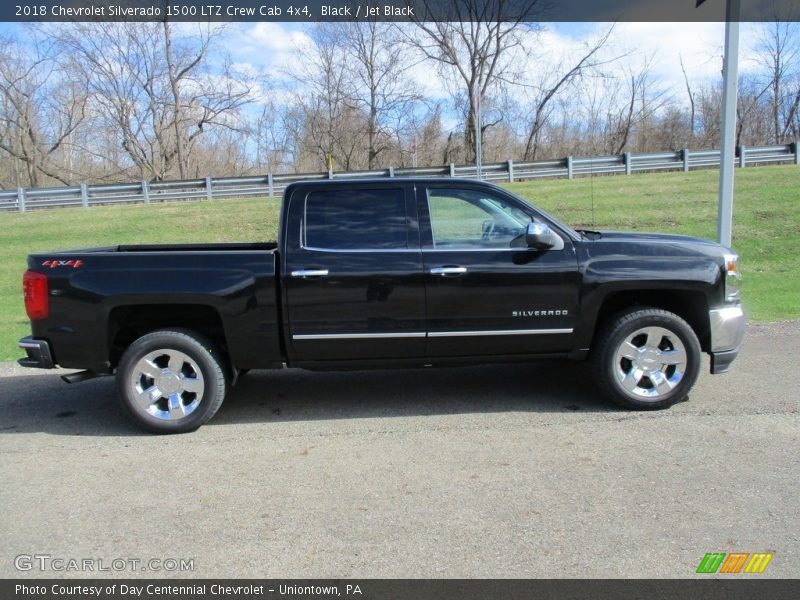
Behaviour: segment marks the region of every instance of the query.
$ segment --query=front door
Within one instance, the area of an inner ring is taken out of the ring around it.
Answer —
[[[574,248],[568,236],[554,228],[559,235],[559,242],[554,248],[543,251],[528,249],[525,243],[525,230],[532,219],[544,220],[532,207],[501,191],[487,191],[484,187],[449,182],[429,185],[418,192],[418,196],[427,300],[428,357],[486,356],[556,353],[570,350],[576,314],[579,277]]]
[[[318,187],[301,187],[288,199],[283,282],[288,322],[287,344],[292,358],[297,361],[335,361],[416,358],[423,357],[425,346],[425,297],[413,186],[397,182],[356,186],[351,182],[340,187],[329,183]]]

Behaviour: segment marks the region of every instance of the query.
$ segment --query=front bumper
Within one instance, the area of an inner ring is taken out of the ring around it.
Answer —
[[[25,367],[49,369],[54,368],[54,364],[50,347],[48,342],[44,340],[39,340],[32,337],[25,337],[18,341],[18,346],[25,351],[27,356],[18,360],[18,364]]]
[[[713,309],[709,311],[711,341],[711,374],[718,374],[727,372],[731,364],[738,354],[746,329],[746,321],[744,313],[740,305],[736,305],[718,309]]]

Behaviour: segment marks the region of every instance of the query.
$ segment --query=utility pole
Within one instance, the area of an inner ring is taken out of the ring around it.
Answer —
[[[482,179],[482,151],[481,110],[481,98],[480,85],[478,84],[474,94],[475,116],[475,138],[476,160],[476,176],[478,180]]]
[[[721,131],[721,142],[717,238],[720,244],[730,247],[732,243],[735,143],[736,119],[736,108],[738,92],[739,28],[740,10],[740,0],[726,0],[726,16],[725,45],[723,63],[723,89]],[[697,0],[697,8],[707,0]]]
[[[732,232],[733,210],[736,109],[738,90],[739,30],[740,0],[727,0],[726,19],[725,49],[723,71],[723,113],[721,133],[722,140],[721,153],[718,235],[718,242],[729,248],[732,244]]]

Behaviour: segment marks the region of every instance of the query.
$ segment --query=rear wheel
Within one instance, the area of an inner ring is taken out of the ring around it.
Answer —
[[[154,433],[179,433],[195,430],[214,416],[224,400],[227,384],[219,351],[209,340],[191,331],[175,329],[165,329],[144,335],[129,346],[122,357],[117,370],[116,379],[118,394],[124,407],[140,427]]]
[[[652,410],[666,408],[686,398],[699,375],[701,348],[696,335],[688,323],[675,314],[661,309],[646,308],[626,311],[611,318],[599,335],[592,357],[595,376],[604,393],[613,401],[627,408],[642,410]]]

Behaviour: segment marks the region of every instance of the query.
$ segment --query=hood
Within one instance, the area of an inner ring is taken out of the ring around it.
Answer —
[[[688,254],[699,254],[716,257],[734,252],[720,244],[702,238],[668,233],[641,233],[630,231],[601,231],[600,236],[593,239],[584,239],[584,243],[589,247],[594,246],[607,250],[617,247],[624,252],[624,248],[630,248],[635,247],[637,254],[643,253],[647,255],[666,256],[680,256]]]
[[[700,256],[715,259],[715,262],[721,261],[724,254],[733,252],[733,251],[713,241],[684,235],[635,232],[604,231],[598,236],[583,240],[581,245],[590,257],[615,255],[620,256],[627,256],[632,259],[641,258],[691,257]]]

